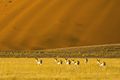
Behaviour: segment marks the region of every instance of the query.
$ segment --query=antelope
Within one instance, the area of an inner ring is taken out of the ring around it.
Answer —
[[[72,59],[71,64],[74,64],[76,62],[73,60]]]
[[[75,65],[79,65],[80,64],[80,60],[79,62],[78,60],[74,62]]]
[[[97,60],[97,64],[98,62],[99,66],[104,67],[102,66],[106,66],[106,62],[103,61],[102,64],[98,58]]]
[[[102,66],[106,66],[106,62],[103,62],[99,65],[102,67]]]
[[[59,63],[59,65],[63,63],[63,61],[61,60],[59,60],[55,58],[55,63],[56,61],[58,65]]]
[[[43,62],[41,59],[35,58],[38,65],[41,65]]]
[[[85,63],[88,63],[88,58],[86,58],[85,61]]]
[[[69,65],[71,64],[71,61],[67,59],[65,59],[66,64]]]

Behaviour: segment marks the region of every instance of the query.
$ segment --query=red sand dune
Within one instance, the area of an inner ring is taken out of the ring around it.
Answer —
[[[77,46],[88,45],[104,44],[115,43],[120,43],[120,1],[118,0],[0,0],[0,49],[31,49],[50,48],[71,47]]]

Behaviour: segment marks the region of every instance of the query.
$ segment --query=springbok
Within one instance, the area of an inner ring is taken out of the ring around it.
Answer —
[[[39,65],[42,65],[43,61],[41,59],[35,58],[36,59],[36,63]]]
[[[74,64],[75,62],[75,60],[71,60],[71,64]]]
[[[88,58],[86,58],[85,61],[85,63],[88,63]]]
[[[64,62],[61,60],[59,60],[55,58],[55,62],[60,65],[61,64]]]
[[[102,63],[98,58],[97,60],[97,64],[99,64],[99,66],[104,67],[102,66],[106,66],[106,62],[103,61]]]
[[[103,61],[100,65],[101,67],[106,66],[106,62]]]
[[[65,59],[65,63],[68,65],[72,64],[71,63],[71,61],[67,59]]]
[[[79,65],[80,64],[80,60],[79,62],[78,60],[74,62],[75,65]]]

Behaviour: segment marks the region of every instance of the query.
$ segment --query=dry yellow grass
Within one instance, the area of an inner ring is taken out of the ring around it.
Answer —
[[[0,80],[119,80],[120,78],[120,59],[112,58],[111,59],[107,58],[101,58],[101,61],[105,61],[107,63],[106,67],[100,67],[97,63],[95,58],[90,58],[88,64],[85,64],[84,62],[84,58],[75,58],[75,60],[80,60],[80,64],[79,66],[71,65],[67,65],[63,63],[63,65],[60,65],[56,64],[53,58],[45,58],[41,60],[43,60],[43,64],[41,65],[37,65],[34,58],[0,58]],[[62,60],[64,60],[63,58]]]

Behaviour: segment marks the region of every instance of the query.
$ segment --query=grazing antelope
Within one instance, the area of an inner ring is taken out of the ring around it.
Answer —
[[[61,60],[59,60],[55,58],[55,62],[58,64],[62,64],[64,62]]]
[[[73,60],[71,60],[71,64],[74,64],[76,62]]]
[[[67,59],[65,59],[65,63],[68,65],[72,64],[71,63],[71,61]]]
[[[80,64],[80,61],[76,60],[78,61],[74,61],[76,62],[73,64],[78,65]]]
[[[99,66],[104,67],[102,66],[106,66],[106,62],[103,61],[102,64],[98,58],[97,60],[97,64],[98,62]]]
[[[85,63],[88,63],[88,58],[86,58],[85,61]]]
[[[35,58],[38,65],[41,65],[43,62],[41,59]]]
[[[102,67],[102,66],[106,66],[106,62],[103,62],[99,65]]]

